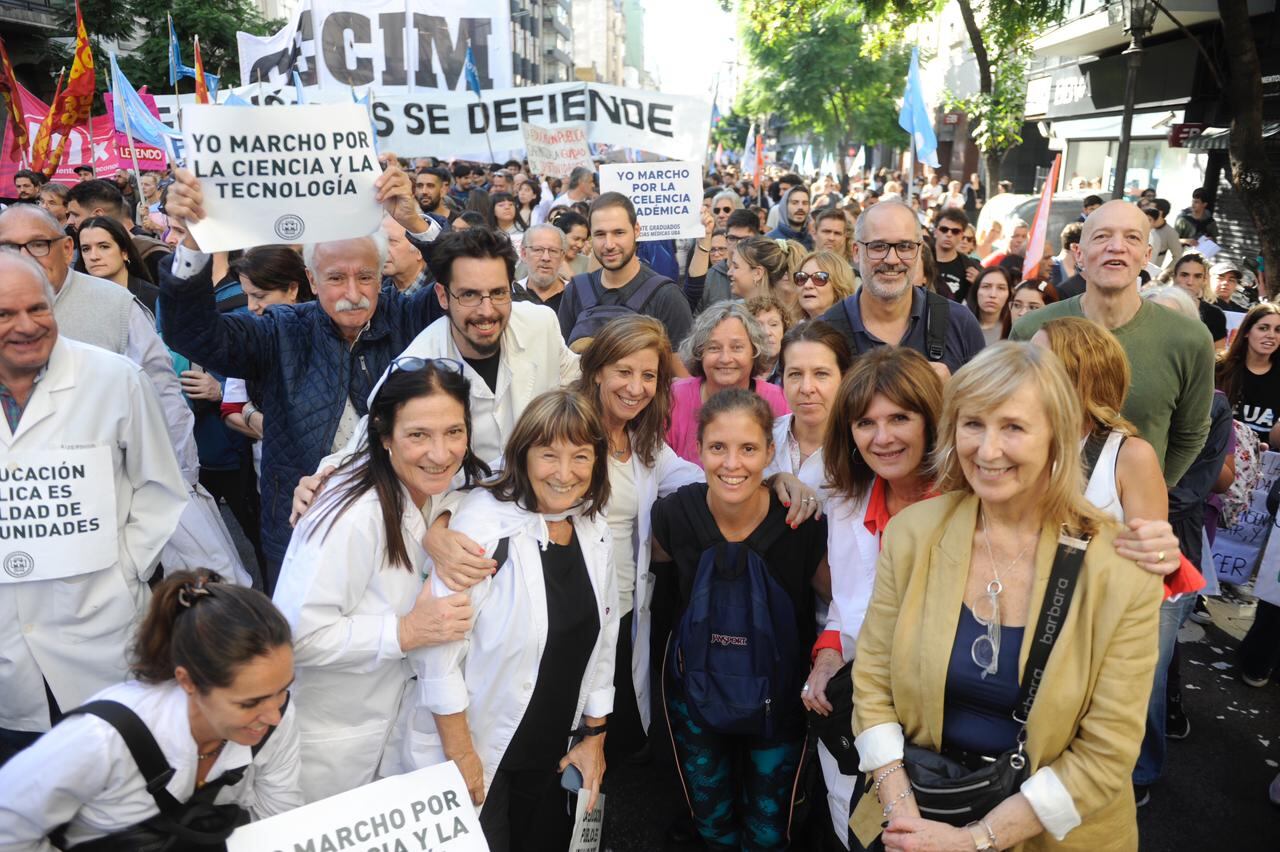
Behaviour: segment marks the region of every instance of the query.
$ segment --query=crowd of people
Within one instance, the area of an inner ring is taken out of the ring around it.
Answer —
[[[1082,211],[1028,264],[1029,224],[1015,217],[976,232],[984,184],[883,172],[844,178],[707,176],[698,239],[640,241],[635,206],[581,167],[559,181],[524,166],[384,157],[375,192],[385,218],[374,234],[325,243],[206,254],[189,227],[205,217],[201,184],[186,170],[59,185],[19,171],[14,202],[0,212],[0,396],[5,416],[5,538],[27,538],[0,577],[0,850],[158,848],[175,835],[216,848],[237,826],[449,759],[459,767],[491,850],[566,850],[574,825],[574,797],[609,792],[609,769],[670,749],[689,815],[667,831],[717,849],[1137,849],[1137,809],[1157,794],[1169,740],[1188,736],[1175,636],[1217,588],[1208,544],[1252,496],[1260,451],[1280,439],[1280,315],[1259,272],[1194,250],[1217,230],[1201,190],[1171,226],[1169,201],[1084,199]],[[1240,656],[1244,683],[1265,687],[1280,668],[1280,609],[1262,600]],[[49,527],[43,507],[88,488],[101,516]],[[224,505],[253,551],[243,560],[218,506]]]

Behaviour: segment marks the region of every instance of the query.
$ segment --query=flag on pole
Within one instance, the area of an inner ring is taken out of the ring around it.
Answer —
[[[169,86],[176,86],[177,82],[184,74],[182,73],[185,68],[182,62],[179,43],[171,14],[168,15],[169,45],[168,59],[169,67]]]
[[[1033,222],[1029,242],[1025,256],[1022,273],[1022,280],[1036,280],[1039,265],[1043,257],[1047,236],[1047,229],[1053,195],[1056,187],[1062,159],[1062,153],[1056,155],[1049,175],[1042,189],[1042,193]]]
[[[26,158],[30,142],[24,111],[21,104],[20,90],[2,38],[0,40],[0,91],[6,102],[9,123],[12,127],[12,149],[10,159],[21,162]]]
[[[721,121],[722,117],[717,104],[713,101],[710,124],[713,131]]]
[[[137,92],[120,69],[115,53],[110,55],[111,90],[113,94],[112,109],[114,116],[114,124],[117,130],[129,133],[134,138],[154,147],[166,149],[166,138],[181,139],[181,134],[166,125],[150,112]]]
[[[475,93],[477,97],[480,97],[482,91],[478,72],[472,47],[468,46],[465,56],[464,72],[467,86],[467,88]]]
[[[296,105],[305,105],[307,100],[299,72],[296,68],[291,71],[292,80],[295,90]]]
[[[60,72],[55,88],[53,104],[40,124],[32,144],[30,161],[32,169],[43,173],[50,156],[50,148],[56,120],[56,106],[62,92],[62,88],[65,76],[65,66]]]
[[[898,125],[911,135],[913,147],[918,161],[936,169],[941,167],[936,155],[937,139],[931,124],[920,81],[918,54],[918,48],[913,47],[902,105],[898,118]]]
[[[753,122],[750,128],[746,141],[741,161],[741,172],[745,175],[749,175],[754,173],[756,167],[755,146],[755,124]]]
[[[763,134],[758,134],[755,141],[755,159],[754,182],[757,192],[760,187],[763,174],[765,154]]]
[[[195,98],[197,104],[207,104],[211,102],[210,93],[207,84],[200,49],[198,34],[194,39],[194,60]]]
[[[55,173],[63,155],[72,129],[82,125],[89,125],[93,101],[96,94],[96,75],[92,50],[78,0],[76,4],[76,36],[75,51],[71,68],[65,87],[52,103],[51,113],[54,117],[52,130],[63,135],[52,155],[43,166],[43,173],[50,177]]]

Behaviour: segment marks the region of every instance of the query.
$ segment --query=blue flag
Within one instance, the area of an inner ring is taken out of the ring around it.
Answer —
[[[903,102],[898,118],[899,126],[911,135],[916,158],[922,163],[932,168],[939,168],[940,164],[936,156],[937,140],[929,118],[929,114],[924,99],[919,75],[918,48],[913,48],[912,52]]]
[[[185,67],[182,62],[179,43],[171,16],[170,16],[168,20],[169,34],[169,85],[174,86],[180,78]]]
[[[233,92],[225,100],[222,105],[227,106],[252,106],[251,103]]]
[[[295,90],[296,104],[301,105],[305,105],[307,101],[305,94],[303,85],[298,71],[294,68],[291,73],[292,75],[292,80]]]
[[[469,44],[466,52],[465,59],[464,72],[467,88],[475,93],[479,98],[481,95],[481,86],[478,72],[472,48]]]
[[[131,133],[133,139],[161,149],[166,149],[165,137],[181,138],[181,134],[163,123],[149,111],[136,90],[129,82],[119,67],[116,55],[112,52],[110,59],[111,86],[113,97],[112,105],[115,126],[118,131]],[[126,112],[128,119],[127,126],[125,119]]]

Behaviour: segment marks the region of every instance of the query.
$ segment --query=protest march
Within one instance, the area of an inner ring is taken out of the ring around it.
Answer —
[[[1229,0],[1183,24],[1152,0],[1092,4],[908,3],[737,0],[318,0],[173,6],[162,19],[130,0],[131,30],[101,0],[69,0],[52,37],[0,3],[0,774],[0,852],[626,852],[630,850],[1058,850],[1275,849],[1280,839],[1280,534],[1280,307],[1269,278],[1280,251],[1269,88],[1272,12]],[[742,60],[692,59],[670,27],[728,46]],[[1199,38],[1193,96],[1173,103],[1179,50]],[[1231,63],[1222,32],[1246,36]]]

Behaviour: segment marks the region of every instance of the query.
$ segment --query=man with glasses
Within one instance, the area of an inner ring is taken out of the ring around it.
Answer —
[[[912,287],[911,274],[922,245],[922,228],[913,210],[904,203],[890,199],[864,211],[855,224],[853,255],[863,285],[853,294],[831,308],[821,317],[843,333],[854,353],[861,354],[881,345],[894,344],[920,351],[945,380],[984,347],[984,339],[978,322],[965,306],[920,287]]]
[[[957,302],[964,303],[969,287],[981,271],[981,264],[959,251],[960,243],[969,224],[968,218],[960,208],[946,207],[939,212],[934,231],[934,248],[936,272],[934,287],[937,292]]]
[[[202,253],[190,232],[175,249],[172,268],[162,271],[161,286],[166,339],[173,349],[217,373],[242,377],[260,386],[264,426],[261,472],[262,500],[262,544],[267,563],[263,580],[268,593],[272,592],[291,533],[289,521],[293,489],[302,475],[313,472],[323,456],[345,447],[366,411],[371,387],[387,366],[442,311],[433,288],[423,287],[411,296],[381,292],[382,270],[389,254],[387,233],[379,227],[371,236],[306,246],[304,259],[317,301],[275,306],[263,315],[218,312],[214,299],[211,256]],[[382,155],[387,167],[375,184],[378,201],[423,253],[428,252],[427,238],[439,229],[423,218],[409,179],[390,155]],[[178,168],[166,202],[169,217],[179,224],[199,219],[203,198],[199,183],[190,172]]]
[[[521,258],[529,274],[515,283],[514,291],[517,297],[558,311],[565,287],[565,281],[560,275],[560,268],[567,246],[567,237],[556,226],[544,223],[530,228],[525,232],[520,251]]]

